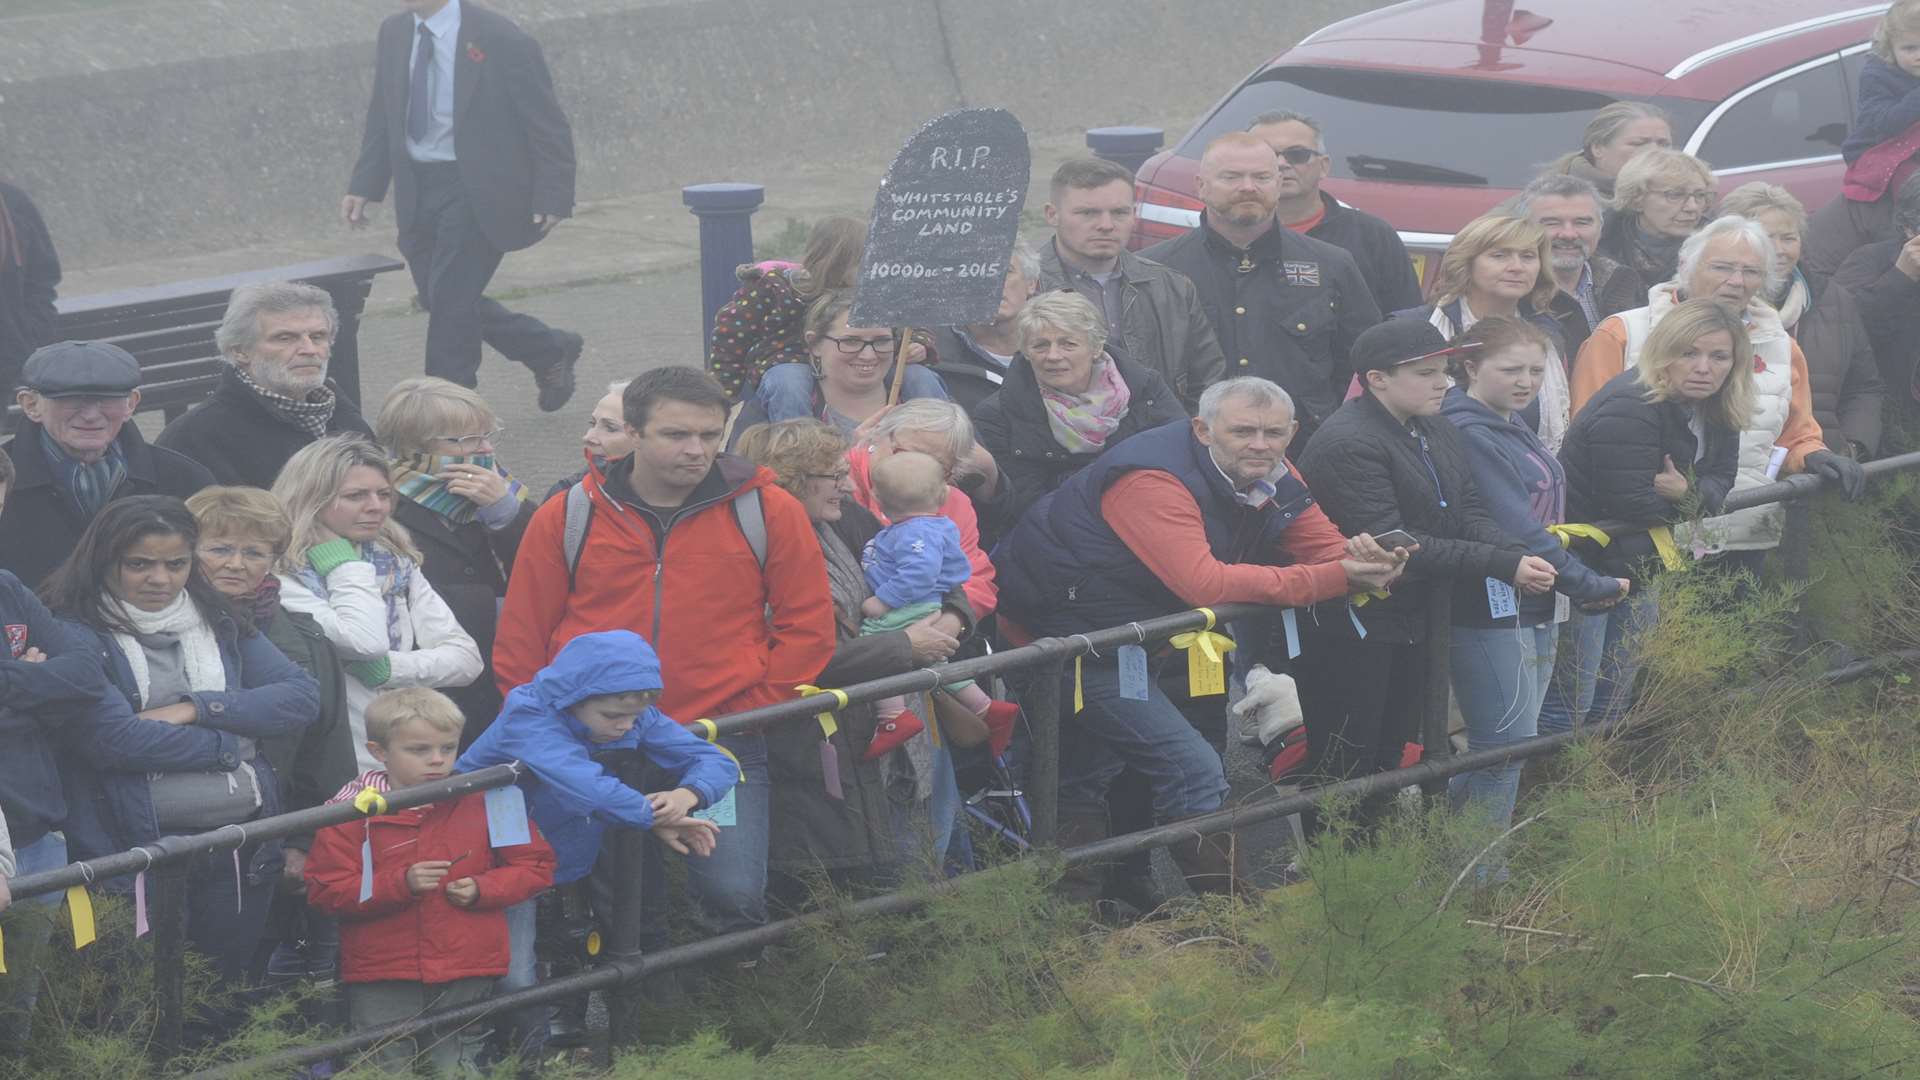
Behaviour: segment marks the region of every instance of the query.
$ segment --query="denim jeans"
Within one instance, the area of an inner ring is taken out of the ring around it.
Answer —
[[[1534,736],[1541,707],[1554,666],[1558,626],[1550,623],[1535,627],[1500,626],[1489,628],[1452,627],[1450,642],[1450,672],[1454,694],[1466,724],[1470,751],[1498,748]],[[1449,802],[1456,811],[1470,808],[1503,829],[1510,823],[1523,763],[1516,760],[1504,765],[1455,776],[1449,783]]]
[[[494,981],[495,994],[505,994],[533,987],[537,982],[536,934],[538,905],[541,896],[537,895],[505,908],[510,951],[508,972]],[[503,1050],[519,1052],[522,1061],[537,1060],[544,1047],[552,1005],[540,1004],[514,1010],[504,1018],[506,1028],[511,1031],[511,1036],[499,1041]]]
[[[1148,680],[1146,701],[1121,698],[1117,665],[1091,659],[1082,666],[1083,709],[1078,715],[1063,717],[1059,785],[1061,805],[1101,811],[1113,780],[1127,767],[1144,775],[1151,789],[1154,820],[1160,824],[1218,810],[1224,803],[1229,789],[1220,755],[1167,697],[1154,677]],[[1071,667],[1062,690],[1063,711],[1070,709],[1073,698]]]
[[[1637,583],[1633,595],[1613,607],[1598,613],[1575,612],[1565,629],[1558,660],[1539,715],[1538,730],[1542,735],[1568,731],[1577,725],[1607,723],[1620,718],[1631,705],[1633,684],[1641,663],[1636,638],[1657,623],[1658,608],[1654,593],[1643,583]]]
[[[817,377],[810,365],[802,363],[783,363],[772,366],[762,377],[755,395],[771,422],[800,418],[819,418],[814,406]],[[929,398],[951,400],[946,386],[934,370],[918,364],[908,364],[901,399]],[[886,385],[891,385],[891,372]]]
[[[4,927],[7,974],[0,976],[0,1051],[10,1055],[20,1052],[31,1033],[31,1023],[40,984],[39,967],[52,933],[63,893],[55,892],[16,901],[0,919],[0,927]],[[68,863],[66,841],[61,833],[51,831],[35,842],[15,849],[16,877],[59,869]]]
[[[766,922],[767,855],[770,831],[770,784],[766,744],[763,734],[724,735],[718,743],[733,753],[746,777],[732,789],[735,823],[722,828],[713,855],[683,857],[689,887],[697,901],[695,912],[703,937],[756,927]],[[649,838],[643,872],[647,911],[664,915],[665,860],[663,846]],[[659,915],[648,914],[642,946],[649,951],[664,947],[667,941],[666,923]]]

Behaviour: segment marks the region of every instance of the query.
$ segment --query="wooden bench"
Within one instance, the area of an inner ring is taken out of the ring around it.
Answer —
[[[233,290],[243,285],[292,280],[314,285],[330,293],[339,317],[339,329],[332,349],[329,374],[342,392],[358,404],[361,395],[357,329],[375,275],[405,267],[398,259],[371,254],[336,258],[226,276],[59,299],[59,339],[108,341],[123,347],[139,361],[143,376],[139,411],[161,411],[170,422],[206,397],[218,383],[224,363],[213,341]]]

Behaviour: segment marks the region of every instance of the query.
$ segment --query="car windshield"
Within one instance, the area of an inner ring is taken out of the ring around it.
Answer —
[[[1273,69],[1242,87],[1180,145],[1179,155],[1197,160],[1208,141],[1220,134],[1244,129],[1262,113],[1285,110],[1311,116],[1327,131],[1333,177],[1461,186],[1522,187],[1548,162],[1575,147],[1590,117],[1617,97],[1574,89],[1488,80],[1448,78],[1366,70],[1298,67]],[[1673,115],[1676,142],[1682,142],[1708,109],[1707,103],[1680,99],[1650,99]]]

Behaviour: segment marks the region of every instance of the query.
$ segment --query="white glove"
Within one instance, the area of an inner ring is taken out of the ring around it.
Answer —
[[[1241,741],[1248,745],[1269,745],[1289,730],[1303,722],[1303,715],[1295,682],[1290,675],[1272,673],[1263,665],[1254,665],[1245,677],[1246,692],[1229,711],[1240,720]]]

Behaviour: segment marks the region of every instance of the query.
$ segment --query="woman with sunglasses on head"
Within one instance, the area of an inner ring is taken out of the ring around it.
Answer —
[[[392,518],[397,497],[388,458],[378,446],[356,435],[323,438],[299,450],[282,470],[272,490],[292,524],[291,536],[276,566],[282,606],[313,618],[346,663],[348,720],[360,773],[381,767],[366,748],[364,710],[381,689],[421,686],[444,689],[468,686],[486,670],[481,651],[421,569],[421,553],[406,529]]]
[[[134,496],[106,504],[41,591],[50,608],[82,628],[105,667],[121,712],[72,740],[62,764],[70,811],[64,827],[72,859],[83,860],[128,850],[166,835],[194,834],[273,815],[282,811],[281,789],[264,743],[297,736],[316,720],[320,693],[314,680],[289,660],[215,589],[195,562],[200,528],[181,500],[168,496]],[[281,842],[247,841],[237,850],[239,873],[227,852],[199,852],[187,863],[187,934],[194,948],[209,958],[222,983],[239,986],[254,958],[281,869]]]
[[[433,376],[402,380],[389,392],[375,421],[377,437],[388,456],[394,491],[393,519],[408,532],[421,554],[420,569],[479,648],[488,669],[470,685],[447,690],[467,718],[461,746],[470,745],[500,711],[503,701],[492,676],[490,661],[498,612],[521,539],[538,503],[496,457],[496,444],[504,432],[490,407],[475,391]]]

